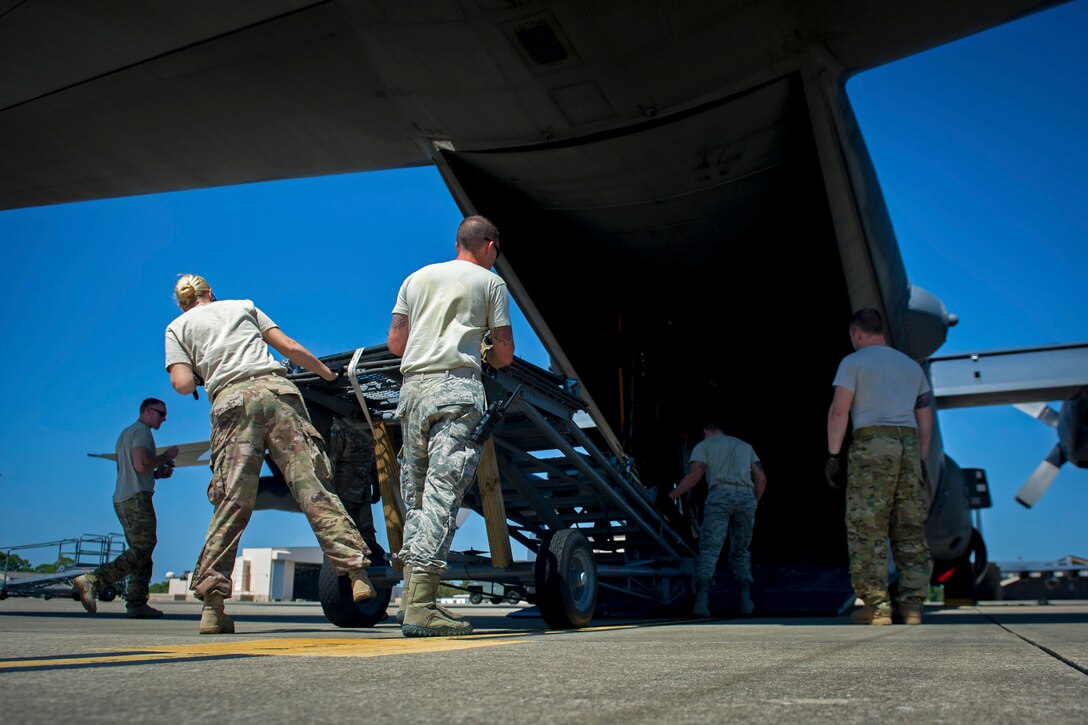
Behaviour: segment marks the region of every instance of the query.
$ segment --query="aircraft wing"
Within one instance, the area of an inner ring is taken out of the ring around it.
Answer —
[[[174,463],[177,467],[200,466],[210,466],[210,441],[178,444],[179,453]],[[117,458],[116,453],[91,453],[87,456],[106,459],[116,462]],[[157,455],[164,453],[169,446],[159,446],[156,451]]]

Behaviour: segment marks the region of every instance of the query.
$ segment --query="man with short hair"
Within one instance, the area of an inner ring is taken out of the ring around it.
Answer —
[[[840,467],[839,457],[849,419],[853,424],[853,441],[850,447],[846,499],[846,521],[852,585],[865,605],[853,613],[852,621],[857,624],[886,625],[892,623],[892,608],[888,588],[888,542],[899,574],[897,598],[898,614],[906,624],[920,624],[932,567],[924,531],[931,496],[922,473],[932,434],[933,418],[930,387],[920,364],[889,346],[884,335],[883,317],[876,309],[866,308],[854,313],[848,329],[855,352],[842,359],[834,380],[834,396],[829,410],[827,427],[828,459],[825,471],[828,484],[837,488],[834,478]]]
[[[689,471],[669,495],[674,500],[695,486],[705,475],[708,487],[699,539],[699,552],[696,564],[696,592],[692,615],[698,617],[709,617],[709,592],[720,554],[727,534],[730,540],[729,565],[739,586],[740,612],[749,616],[755,608],[750,597],[750,585],[752,581],[749,546],[752,538],[756,508],[766,486],[766,477],[759,459],[751,445],[735,437],[725,435],[720,423],[712,422],[703,427],[703,439],[692,451]]]
[[[490,270],[500,255],[498,228],[483,216],[469,216],[460,223],[456,237],[456,259],[424,267],[408,277],[400,288],[388,337],[389,350],[400,357],[403,380],[397,414],[402,431],[401,486],[407,510],[403,545],[398,555],[404,566],[405,585],[402,597],[402,634],[407,637],[464,635],[472,632],[471,623],[448,616],[435,602],[440,576],[447,568],[446,558],[455,530],[455,520],[463,495],[473,480],[482,449],[470,436],[485,411],[485,396],[481,378],[481,341],[490,330],[492,347],[485,358],[490,367],[500,368],[512,363],[514,348],[505,282]]]
[[[126,589],[127,618],[150,619],[162,617],[163,612],[147,605],[153,564],[152,555],[157,542],[156,529],[157,524],[152,499],[156,479],[172,476],[173,461],[178,455],[178,446],[170,446],[162,455],[156,455],[156,446],[151,430],[160,428],[167,416],[166,403],[154,397],[141,402],[139,419],[121,432],[115,447],[118,473],[114,496],[114,507],[123,529],[128,547],[118,558],[76,578],[72,583],[85,609],[92,614],[97,611],[97,595],[101,589],[128,577]]]

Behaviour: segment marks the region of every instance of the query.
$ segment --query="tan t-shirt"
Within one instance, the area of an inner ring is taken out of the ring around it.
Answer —
[[[191,365],[204,381],[209,398],[213,399],[219,390],[228,383],[264,374],[286,374],[284,367],[273,358],[263,338],[263,333],[278,326],[249,300],[221,300],[197,306],[179,316],[165,330],[165,363],[167,370],[172,364],[183,363]]]
[[[118,439],[115,448],[118,471],[114,497],[114,502],[120,502],[133,497],[142,492],[154,492],[155,482],[153,470],[138,472],[133,465],[132,452],[134,447],[146,448],[151,456],[156,456],[156,445],[150,427],[138,420],[123,430]]]
[[[712,487],[718,484],[737,484],[754,486],[751,473],[752,464],[760,461],[751,445],[737,438],[721,434],[716,434],[698,443],[693,450],[690,461],[703,463],[707,467],[706,474],[708,486]]]
[[[432,373],[465,368],[480,370],[480,345],[487,330],[510,325],[508,295],[505,282],[497,275],[473,263],[461,260],[454,260],[425,267],[410,275],[401,286],[393,313],[407,315],[409,325],[409,337],[400,368],[403,373]]]

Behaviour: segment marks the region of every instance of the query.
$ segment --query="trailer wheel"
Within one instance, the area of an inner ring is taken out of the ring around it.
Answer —
[[[471,604],[477,605],[481,604],[483,600],[482,594],[478,592],[472,592],[469,596],[469,600]]]
[[[535,564],[535,580],[539,609],[546,623],[556,629],[578,628],[588,625],[594,613],[597,597],[597,572],[593,551],[584,535],[575,529],[563,529],[548,532],[542,542]]]
[[[115,587],[111,585],[108,585],[100,590],[98,597],[99,600],[105,602],[111,602],[117,597],[117,591]]]
[[[375,597],[360,603],[355,603],[352,598],[351,583],[347,575],[339,576],[326,556],[323,560],[318,582],[319,596],[323,611],[329,621],[338,627],[347,628],[371,627],[387,618],[387,611],[391,598],[392,589],[375,587],[376,591]],[[385,553],[376,543],[367,542],[371,552],[372,561],[376,562],[384,559]]]
[[[8,597],[8,593],[6,589],[4,590],[0,590],[0,601],[6,600]]]

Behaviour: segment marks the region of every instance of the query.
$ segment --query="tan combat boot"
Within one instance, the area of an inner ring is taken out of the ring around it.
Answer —
[[[696,591],[692,614],[698,618],[708,618],[710,615],[708,607],[709,597],[709,591],[711,584],[711,580],[699,580],[696,584]]]
[[[905,603],[900,605],[899,609],[899,613],[904,624],[909,625],[920,625],[922,622],[922,605],[915,603]]]
[[[888,625],[892,624],[892,619],[889,613],[882,613],[878,610],[868,605],[864,605],[852,612],[851,619],[852,624],[873,625]]]
[[[749,582],[741,582],[739,592],[739,610],[741,615],[746,616],[750,616],[754,610],[754,605],[750,597],[750,586]]]
[[[352,584],[352,592],[353,602],[358,603],[372,598],[376,596],[376,592],[364,568],[347,573]]]
[[[412,573],[410,566],[403,566],[403,584],[399,608],[396,617],[398,624],[403,624],[406,610],[410,602],[410,586]]]
[[[199,630],[199,634],[233,634],[235,630],[234,621],[224,613],[224,596],[216,591],[205,595]]]
[[[470,623],[449,618],[437,607],[436,597],[439,586],[439,575],[420,572],[414,572],[411,577],[408,593],[409,603],[406,608],[402,626],[402,634],[406,637],[456,636],[471,634],[473,629]]]
[[[411,578],[411,568],[404,565],[403,570],[404,582],[402,588],[402,593],[400,599],[400,606],[396,615],[397,624],[403,624],[406,608],[410,604],[409,589]],[[435,605],[444,616],[455,621],[462,621],[464,616],[449,609],[436,602]]]
[[[97,600],[98,580],[95,575],[90,573],[78,576],[72,582],[73,591],[77,594],[79,600],[87,612],[92,613],[96,613],[97,609]]]

